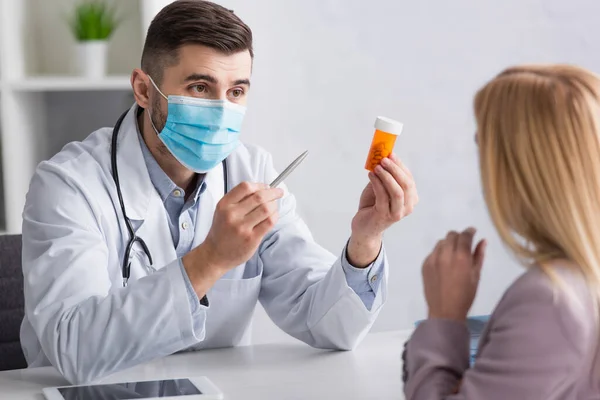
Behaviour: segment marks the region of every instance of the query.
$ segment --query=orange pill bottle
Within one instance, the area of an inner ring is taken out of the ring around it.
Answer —
[[[397,138],[401,133],[404,125],[401,123],[385,117],[377,117],[375,124],[375,130],[365,167],[368,171],[373,171],[378,164],[383,160],[381,159],[388,157],[392,152]]]

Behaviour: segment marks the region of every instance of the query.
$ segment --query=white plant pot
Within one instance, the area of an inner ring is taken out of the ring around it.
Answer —
[[[82,41],[77,44],[78,60],[78,70],[80,75],[87,78],[96,79],[105,77],[106,75],[107,54],[108,42],[103,40],[95,40],[93,41]]]

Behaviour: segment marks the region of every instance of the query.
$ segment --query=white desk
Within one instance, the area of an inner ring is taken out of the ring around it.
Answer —
[[[357,399],[366,400],[403,399],[401,376],[401,355],[404,343],[410,335],[409,331],[369,334],[354,352],[336,352],[313,349],[301,343],[272,344],[203,351],[175,355],[133,368],[106,378],[102,382],[115,382],[158,379],[206,375],[223,391],[227,400],[278,400]],[[41,388],[68,384],[53,367],[39,368],[0,372],[0,400],[44,400]]]

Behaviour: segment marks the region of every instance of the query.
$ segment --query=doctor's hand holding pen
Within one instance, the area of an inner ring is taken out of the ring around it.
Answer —
[[[244,182],[240,184],[222,198],[217,205],[210,230],[204,242],[185,256],[182,260],[188,276],[197,295],[202,298],[218,279],[224,275],[227,271],[249,260],[257,250],[265,235],[274,227],[278,220],[278,207],[277,200],[281,199],[284,194],[283,190],[276,187],[309,155],[307,150],[297,158],[269,184]]]
[[[211,228],[204,242],[182,258],[182,261],[193,287],[199,298],[203,297],[219,278],[223,276],[227,271],[249,260],[257,250],[263,238],[274,226],[278,220],[278,207],[277,200],[283,197],[283,190],[278,188],[270,188],[267,184],[243,182],[234,188],[219,201],[215,211]]]

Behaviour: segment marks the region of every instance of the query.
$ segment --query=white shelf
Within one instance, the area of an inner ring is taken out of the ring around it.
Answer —
[[[109,43],[107,69],[118,75],[100,79],[91,79],[70,75],[77,60],[76,44],[63,16],[72,12],[78,0],[0,0],[0,120],[1,164],[0,179],[4,190],[0,195],[0,218],[4,213],[5,225],[0,224],[0,233],[20,233],[22,223],[22,213],[30,180],[39,162],[49,156],[49,149],[59,148],[67,142],[75,140],[105,124],[114,123],[112,114],[123,103],[130,104],[129,96],[124,102],[123,95],[131,92],[128,73],[138,65],[146,30],[151,20],[161,8],[173,0],[107,0],[118,8],[117,15],[126,19]],[[80,123],[68,124],[72,116],[78,121],[94,120],[93,129],[88,127],[82,128]]]
[[[42,76],[38,77],[30,77],[20,80],[6,83],[9,88],[16,91],[33,92],[81,91],[103,91],[126,90],[131,90],[130,80],[130,76],[115,76],[98,79],[90,79],[78,77],[60,76]]]

